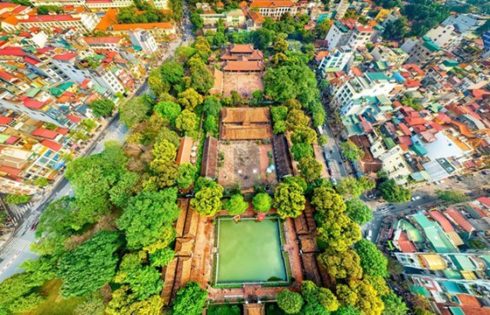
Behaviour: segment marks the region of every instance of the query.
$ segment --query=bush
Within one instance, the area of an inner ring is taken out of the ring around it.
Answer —
[[[9,194],[5,199],[5,200],[8,204],[15,205],[23,204],[27,203],[31,200],[32,196],[28,195],[13,194]]]
[[[286,290],[281,291],[277,296],[277,303],[278,305],[285,313],[290,314],[294,314],[299,313],[304,303],[302,296],[298,293],[286,289]]]

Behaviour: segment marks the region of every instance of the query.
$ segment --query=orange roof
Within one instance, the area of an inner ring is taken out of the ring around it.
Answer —
[[[191,153],[192,149],[193,141],[191,137],[185,136],[185,137],[181,139],[179,148],[177,154],[176,162],[180,165],[186,163],[190,163],[191,159]]]
[[[461,305],[467,306],[480,307],[481,305],[478,299],[475,297],[471,295],[465,294],[459,294],[457,296],[459,300]]]
[[[222,70],[227,71],[261,71],[265,68],[264,67],[263,63],[259,61],[228,61]]]
[[[266,0],[253,0],[250,6],[252,8],[273,8],[286,7],[290,7],[294,6],[294,2],[287,0],[272,0],[274,1]]]
[[[455,209],[451,208],[450,208],[445,211],[445,215],[449,218],[451,219],[463,229],[468,232],[471,232],[475,230],[473,226],[469,221],[465,219],[461,213]]]
[[[165,29],[173,29],[174,27],[172,23],[170,22],[159,22],[157,23],[145,23],[123,24],[117,24],[113,25],[113,30],[116,31],[127,31],[141,29],[145,29],[145,30],[158,28]]]
[[[398,241],[397,241],[401,251],[405,253],[412,253],[417,251],[414,245],[408,238],[405,232],[401,232]]]
[[[261,24],[263,23],[265,19],[263,15],[258,12],[253,11],[249,11],[249,15],[252,20],[257,24]]]
[[[438,211],[437,210],[433,210],[429,212],[429,213],[432,218],[439,223],[445,232],[454,232],[454,229],[450,222]]]
[[[112,8],[106,11],[106,13],[101,19],[99,23],[96,27],[96,30],[103,31],[107,30],[112,25],[117,23],[117,10]]]
[[[254,50],[253,46],[250,44],[234,44],[230,50],[231,53],[252,53]]]

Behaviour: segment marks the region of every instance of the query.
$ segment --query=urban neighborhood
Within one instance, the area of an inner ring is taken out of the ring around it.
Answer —
[[[9,0],[0,3],[0,314],[47,315],[200,315],[265,315],[288,314],[319,315],[490,315],[490,2],[483,0]]]

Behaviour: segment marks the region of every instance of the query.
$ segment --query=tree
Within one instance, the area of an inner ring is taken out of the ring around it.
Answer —
[[[239,194],[234,194],[225,204],[225,208],[231,216],[232,215],[238,215],[242,214],[246,211],[248,207],[248,203],[244,200],[243,195]]]
[[[139,123],[147,118],[150,111],[151,107],[149,103],[144,96],[137,96],[139,97],[134,97],[130,100],[121,104],[119,108],[120,116],[121,121],[127,126],[131,128],[132,127]]]
[[[269,211],[271,209],[272,205],[272,200],[271,196],[267,193],[259,193],[254,196],[252,203],[253,203],[253,205],[254,209],[259,212],[265,213]]]
[[[365,274],[373,276],[378,276],[383,277],[387,276],[388,264],[388,260],[378,248],[371,242],[367,240],[363,239],[355,244],[355,249],[359,256],[361,260],[361,265],[363,269]]]
[[[293,109],[288,112],[286,123],[287,122],[288,129],[291,130],[295,131],[299,128],[303,128],[307,127],[310,121],[309,116],[305,115],[303,111],[298,109]]]
[[[295,143],[291,148],[291,152],[293,156],[294,160],[298,161],[306,157],[312,157],[313,155],[313,148],[311,144],[305,143]]]
[[[43,177],[37,177],[33,182],[33,184],[37,186],[42,188],[48,186],[49,184],[49,180],[47,178]]]
[[[383,312],[384,315],[406,315],[408,312],[408,308],[404,301],[398,296],[392,292],[390,292],[390,293],[384,296],[382,296],[382,301],[384,302],[385,308]]]
[[[344,214],[339,214],[341,215],[336,216],[335,221],[329,221],[325,222],[317,229],[318,239],[323,242],[327,244],[330,249],[338,251],[344,251],[356,242],[361,239],[361,232],[359,226],[351,220]]]
[[[438,198],[449,203],[459,203],[464,202],[469,200],[469,198],[463,193],[453,190],[438,190],[437,189],[436,194]]]
[[[177,191],[174,187],[157,192],[142,192],[130,199],[120,218],[116,222],[119,229],[124,230],[128,249],[139,249],[159,241],[167,245],[173,240],[174,234],[172,225],[179,215],[179,209],[176,204],[177,196]]]
[[[286,120],[288,112],[288,108],[285,106],[274,106],[272,107],[271,108],[271,113],[273,122],[284,121]]]
[[[102,297],[99,293],[94,293],[87,298],[75,308],[74,313],[74,315],[84,315],[88,314],[97,315],[104,315],[104,307],[105,309],[104,301]]]
[[[314,129],[304,126],[303,127],[299,127],[295,129],[291,136],[291,139],[293,143],[306,143],[311,144],[315,143],[317,139],[317,135]]]
[[[143,265],[141,256],[137,253],[129,253],[124,256],[120,265],[118,272],[114,278],[114,282],[122,285],[127,284],[129,287],[133,296],[139,301],[144,300],[160,292],[163,286],[163,282],[160,275],[160,272],[151,266]]]
[[[208,133],[212,135],[217,135],[219,130],[218,121],[218,119],[214,116],[208,115],[205,120],[204,123],[204,130]]]
[[[206,302],[208,294],[205,290],[201,289],[196,282],[188,282],[184,287],[178,290],[176,296],[172,310],[174,315],[199,315],[201,314]]]
[[[197,191],[194,198],[191,201],[191,206],[201,215],[212,217],[222,208],[221,200],[224,190],[222,186],[213,181],[209,181],[202,187],[195,186]]]
[[[208,68],[204,62],[199,58],[194,58],[189,61],[189,67],[191,83],[191,87],[195,89],[198,93],[205,94],[213,87],[214,81],[214,77],[212,72]],[[200,53],[203,51],[198,48],[198,52]]]
[[[289,217],[296,218],[301,214],[305,207],[305,202],[304,189],[298,184],[294,182],[282,182],[276,187],[274,195],[274,206],[277,210],[280,217],[284,219]]]
[[[265,50],[269,45],[272,40],[273,36],[273,32],[269,30],[262,28],[259,29],[251,33],[251,40],[254,45],[255,48],[261,50]]]
[[[164,101],[156,104],[154,108],[154,111],[161,115],[164,118],[173,126],[175,126],[175,122],[176,118],[180,115],[181,111],[181,107],[176,103],[168,101]]]
[[[111,116],[114,109],[115,105],[113,101],[109,99],[99,99],[90,103],[89,106],[93,112],[95,116],[100,117],[104,117]]]
[[[333,313],[336,315],[361,315],[361,312],[354,307],[350,305],[340,307],[336,312]]]
[[[106,306],[105,313],[109,315],[130,314],[160,314],[162,310],[163,306],[163,301],[159,295],[154,295],[144,300],[140,301],[137,300],[134,294],[131,293],[129,286],[123,285],[117,289],[112,292],[112,298]]]
[[[356,179],[351,176],[343,178],[336,187],[337,191],[344,196],[349,197],[358,197],[367,191],[371,190],[375,188],[375,181],[365,176],[361,177],[362,178]]]
[[[335,220],[336,217],[344,212],[346,208],[345,204],[341,196],[335,192],[332,188],[326,185],[321,185],[313,190],[313,195],[311,199],[311,204],[315,206],[317,213],[317,221],[323,222]]]
[[[364,153],[356,144],[349,140],[344,142],[340,143],[340,148],[343,156],[347,159],[351,161],[355,161],[360,159],[363,157]]]
[[[385,39],[390,40],[400,41],[403,40],[408,33],[410,29],[409,28],[407,19],[405,17],[401,17],[395,20],[391,20],[386,23],[385,28],[382,35]]]
[[[28,203],[31,200],[32,196],[30,195],[14,194],[10,194],[6,196],[5,201],[7,203],[12,205],[16,205]]]
[[[120,236],[115,232],[102,231],[96,234],[90,239],[71,251],[64,254],[60,259],[58,265],[58,275],[63,281],[61,292],[64,297],[75,296],[83,296],[94,292],[110,281],[115,273],[118,258],[115,254],[121,244]]]
[[[162,77],[161,71],[157,68],[158,69],[153,69],[150,73],[148,77],[148,84],[151,90],[154,94],[155,95],[161,95],[165,93],[169,92],[170,88],[169,84],[165,81]]]
[[[174,60],[168,60],[170,61],[165,61],[160,68],[161,76],[162,80],[175,87],[177,85],[181,85],[183,80],[184,74],[184,69],[181,63],[178,62]]]
[[[162,248],[151,254],[150,255],[150,262],[152,267],[162,267],[167,265],[174,259],[175,253],[172,249],[168,248]]]
[[[396,183],[393,179],[389,179],[382,182],[378,187],[379,191],[380,191],[382,196],[386,201],[391,202],[405,202],[410,200],[411,194],[409,190],[404,188]]]
[[[334,279],[346,279],[350,280],[362,278],[363,272],[360,263],[360,258],[356,252],[350,249],[340,252],[324,252],[318,256],[318,261],[327,271],[330,276]]]
[[[355,222],[361,225],[366,223],[372,220],[373,214],[370,208],[363,202],[360,199],[357,198],[346,201],[346,212],[347,216]]]
[[[204,99],[203,106],[203,112],[207,114],[208,115],[218,117],[220,113],[222,107],[220,99],[215,96],[208,96]]]
[[[190,187],[193,184],[195,176],[197,171],[195,166],[189,163],[184,163],[180,165],[179,164],[178,171],[179,169],[179,174],[176,181],[179,188],[182,189],[186,189]]]
[[[320,178],[321,177],[322,167],[321,165],[315,158],[311,157],[303,157],[299,162],[298,168],[299,168],[301,174],[308,182],[312,182]]]
[[[306,280],[301,283],[301,293],[305,301],[305,305],[302,312],[305,314],[310,314],[327,315],[334,311],[338,310],[339,304],[337,299],[333,293],[329,289],[317,287],[312,281]]]
[[[204,99],[203,98],[197,91],[192,88],[189,88],[184,91],[180,93],[179,94],[179,103],[186,109],[192,111],[194,111],[196,107],[202,103]]]
[[[189,136],[194,137],[196,136],[196,131],[198,127],[198,118],[196,114],[189,110],[186,109],[181,112],[181,114],[177,117],[176,122],[176,129],[184,133]]]
[[[200,29],[204,26],[204,22],[199,13],[197,12],[193,12],[190,17],[190,20],[193,26],[194,31],[195,30],[199,30]]]
[[[285,289],[278,293],[276,297],[278,306],[287,314],[294,314],[299,313],[304,303],[302,296],[298,293],[288,290],[290,289]]]

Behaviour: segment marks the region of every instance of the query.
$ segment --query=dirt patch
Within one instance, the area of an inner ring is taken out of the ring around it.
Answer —
[[[251,97],[252,93],[258,90],[263,90],[264,88],[262,80],[262,73],[244,73],[224,72],[223,75],[222,86],[223,90],[222,91],[225,96],[230,96],[232,91],[237,91],[241,95],[245,97]]]
[[[252,141],[234,141],[232,142],[220,142],[218,148],[219,161],[218,162],[218,182],[225,187],[233,187],[238,185],[243,189],[251,188],[256,184],[275,184],[277,180],[275,172],[266,172],[272,161],[272,145],[259,143]]]

